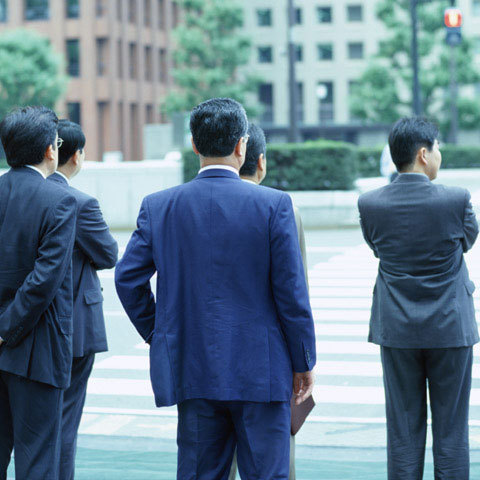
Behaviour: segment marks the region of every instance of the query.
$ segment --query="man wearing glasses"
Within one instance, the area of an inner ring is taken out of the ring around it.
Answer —
[[[69,386],[72,357],[72,289],[71,262],[75,231],[75,198],[65,190],[45,179],[56,170],[58,159],[58,145],[62,143],[57,134],[58,120],[54,112],[44,107],[29,107],[16,110],[5,117],[0,126],[0,137],[11,169],[0,178],[0,479],[5,480],[12,450],[15,454],[15,479],[20,480],[58,480],[58,470],[63,392]]]
[[[199,155],[201,168],[197,177],[189,183],[148,196],[143,201],[138,220],[138,226],[116,271],[117,292],[130,319],[142,337],[150,344],[151,378],[157,407],[178,404],[178,478],[228,479],[235,446],[238,453],[238,465],[242,478],[273,478],[287,480],[289,472],[290,428],[290,402],[295,371],[296,399],[299,404],[310,396],[313,388],[310,372],[315,364],[315,334],[291,199],[286,193],[243,182],[238,175],[245,159],[248,123],[245,111],[239,103],[230,99],[211,99],[197,106],[192,112],[190,120],[193,149]],[[157,272],[157,294],[154,298],[149,281]]]

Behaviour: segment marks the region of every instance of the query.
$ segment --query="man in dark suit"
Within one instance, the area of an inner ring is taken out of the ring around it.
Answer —
[[[291,201],[289,194],[241,181],[238,172],[244,161],[247,141],[247,117],[242,106],[232,99],[213,99],[196,106],[191,115],[190,124],[194,151],[200,155],[201,169],[198,176],[187,184],[151,195],[144,199],[138,219],[138,226],[116,271],[117,292],[131,320],[146,342],[150,343],[151,377],[157,406],[178,404],[178,479],[227,479],[236,444],[238,448],[238,466],[243,478],[265,478],[289,479],[290,401],[294,382],[298,404],[311,395],[313,384],[312,369],[315,363],[315,334]],[[157,294],[154,300],[149,280],[157,272]]]
[[[57,480],[58,474],[63,391],[69,385],[72,356],[72,287],[71,264],[75,227],[75,197],[45,178],[56,170],[58,159],[58,146],[62,143],[57,133],[58,118],[50,109],[29,107],[17,110],[6,116],[0,125],[0,137],[11,169],[0,178],[0,439],[0,479],[5,480],[13,447],[15,454],[15,474],[17,480]]]
[[[118,246],[103,218],[99,205],[96,199],[70,186],[69,181],[81,171],[85,157],[85,137],[80,125],[66,120],[60,120],[57,134],[64,140],[59,152],[58,170],[47,179],[66,189],[77,200],[77,215],[75,241],[73,253],[73,359],[71,384],[64,394],[62,428],[60,480],[73,480],[74,474],[77,434],[86,397],[87,383],[92,370],[96,353],[108,351],[103,310],[103,295],[97,271],[114,268],[118,254]]]
[[[462,480],[469,479],[468,418],[472,363],[472,346],[479,340],[472,296],[475,288],[469,276],[463,255],[473,246],[479,232],[468,190],[433,184],[441,163],[436,127],[424,119],[408,118],[397,122],[390,134],[389,141],[392,156],[400,175],[391,185],[362,195],[359,200],[361,223],[366,241],[380,260],[378,276],[374,291],[369,341],[381,345],[381,350],[386,398],[389,479],[422,479],[424,462],[427,421],[426,391],[428,382],[432,420],[435,478]]]

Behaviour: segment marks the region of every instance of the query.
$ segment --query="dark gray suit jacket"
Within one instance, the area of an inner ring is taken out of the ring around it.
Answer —
[[[479,340],[472,295],[475,287],[469,276],[463,255],[473,246],[478,234],[478,225],[471,205],[469,192],[465,189],[434,184],[423,174],[402,174],[390,185],[362,195],[359,200],[359,207],[362,229],[366,241],[380,260],[378,275],[374,291],[370,327],[369,341],[381,345],[394,348],[442,348],[471,346]]]
[[[70,193],[43,178],[41,174],[27,167],[10,170],[0,178],[0,336],[6,341],[0,348],[0,370],[60,388],[67,388],[69,384],[72,359],[72,287],[71,260],[74,241],[76,200]]]
[[[103,296],[97,270],[114,268],[118,254],[118,247],[117,243],[110,233],[107,225],[104,220],[97,200],[83,192],[69,186],[67,182],[61,175],[55,173],[47,179],[61,186],[74,196],[77,202],[77,216],[75,242],[73,253],[73,323],[74,327],[73,344],[73,357],[79,357],[108,350],[103,310]]]

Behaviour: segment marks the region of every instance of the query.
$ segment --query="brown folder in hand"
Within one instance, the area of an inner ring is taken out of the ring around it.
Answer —
[[[291,402],[291,434],[295,436],[303,425],[306,419],[313,409],[315,405],[315,403],[312,396],[308,397],[302,404],[298,405],[295,404],[295,396],[293,396]]]

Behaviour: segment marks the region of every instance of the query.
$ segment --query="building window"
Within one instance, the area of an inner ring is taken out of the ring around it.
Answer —
[[[106,11],[106,6],[104,2],[107,0],[96,0],[96,16],[98,17],[102,17],[105,15]]]
[[[472,0],[472,11],[474,16],[480,16],[480,0]]]
[[[123,19],[123,0],[117,0],[117,19],[120,23]]]
[[[273,59],[272,47],[268,46],[269,47],[258,47],[258,63],[272,63]]]
[[[158,28],[162,31],[165,27],[165,18],[166,14],[165,9],[165,4],[164,0],[158,0]]]
[[[347,18],[349,22],[362,22],[363,20],[363,9],[362,5],[351,5],[347,6]]]
[[[146,106],[146,116],[145,116],[147,125],[148,124],[153,124],[154,122],[154,109],[153,105],[149,104],[147,105]]]
[[[256,13],[257,15],[257,25],[260,26],[272,26],[272,10],[270,9],[257,9]]]
[[[304,92],[303,83],[301,82],[297,82],[297,121],[301,123],[303,123],[304,119]]]
[[[123,59],[123,47],[122,40],[118,40],[117,43],[117,73],[119,78],[123,78],[124,74]]]
[[[138,105],[133,102],[130,106],[130,139],[131,153],[130,160],[142,160],[139,157],[140,153],[139,148],[139,134],[140,136],[139,128],[139,124]]]
[[[166,83],[167,79],[167,58],[166,49],[160,49],[159,52],[159,82],[162,83]]]
[[[80,14],[80,9],[79,0],[66,0],[66,14],[67,18],[79,18]]]
[[[136,1],[137,0],[129,0],[128,18],[130,23],[136,23],[137,21]]]
[[[262,121],[260,122],[272,124],[274,116],[273,113],[273,85],[270,83],[266,83],[259,86],[259,102],[262,107],[262,111],[260,119]]]
[[[107,59],[108,51],[107,53],[108,44],[108,40],[105,38],[99,38],[96,40],[97,60],[97,76],[104,76],[107,72],[107,67],[108,63]]]
[[[303,23],[302,18],[302,9],[300,8],[295,8],[294,11],[294,24],[296,25],[300,25]]]
[[[349,100],[349,104],[350,102],[350,98],[352,97],[355,90],[359,84],[359,81],[355,80],[352,80],[348,82]],[[352,111],[350,105],[349,108],[349,114],[350,120],[353,122],[357,122],[357,124],[360,120]]]
[[[7,22],[8,16],[8,9],[7,0],[0,0],[0,22]]]
[[[317,7],[317,18],[319,23],[332,23],[332,8],[330,7]]]
[[[25,5],[24,14],[25,20],[29,21],[44,20],[48,20],[50,17],[49,0],[25,0],[24,7]]]
[[[68,74],[72,77],[80,77],[80,53],[79,40],[77,39],[66,40],[66,50],[67,66],[67,70]]]
[[[179,7],[178,3],[174,2],[172,5],[172,28],[176,28],[178,25],[180,20]]]
[[[132,42],[133,43],[129,43],[129,78],[132,79],[137,79],[137,46],[136,44]]]
[[[77,102],[73,102],[71,103],[67,103],[67,111],[68,119],[73,122],[78,124],[81,125],[81,104]]]
[[[151,25],[151,14],[152,16],[151,7],[151,0],[144,0],[144,24],[146,27],[150,27]]]
[[[318,44],[317,47],[318,56],[318,60],[323,61],[328,61],[333,60],[333,44],[328,43],[326,44]]]
[[[348,44],[348,58],[351,59],[363,59],[364,57],[364,46],[362,42],[354,42]]]
[[[294,48],[294,57],[296,62],[303,62],[303,46],[301,45],[295,45]]]
[[[152,49],[150,46],[146,46],[144,51],[145,55],[145,80],[150,83],[153,79],[153,68],[152,53]]]
[[[320,123],[328,123],[334,121],[334,89],[333,82],[328,81],[326,82],[319,82],[317,86],[317,97],[319,104],[319,119]]]

